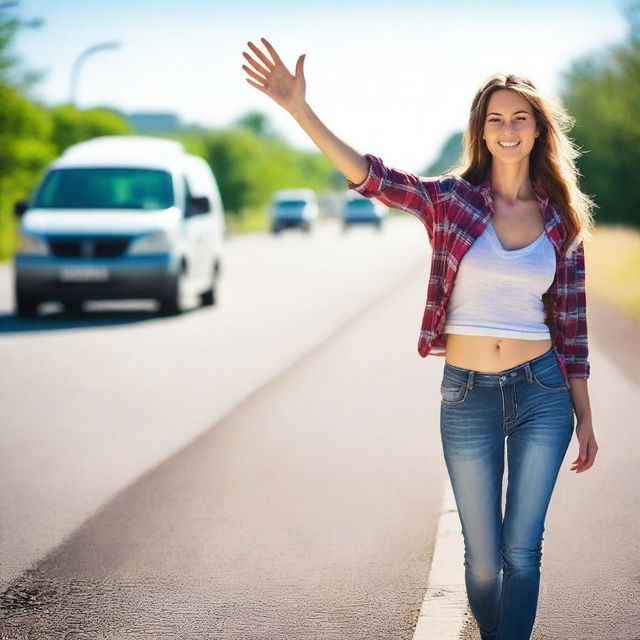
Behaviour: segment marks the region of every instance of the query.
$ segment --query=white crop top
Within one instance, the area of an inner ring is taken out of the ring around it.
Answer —
[[[450,333],[526,339],[543,339],[551,337],[546,323],[542,297],[553,282],[556,268],[556,258],[554,248],[545,231],[529,245],[515,250],[505,250],[502,245],[490,220],[485,230],[473,243],[461,260],[447,308],[443,333]]]

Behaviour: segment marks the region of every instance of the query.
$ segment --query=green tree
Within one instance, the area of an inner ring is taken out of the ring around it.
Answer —
[[[288,146],[283,140],[260,137],[248,129],[232,128],[211,132],[203,136],[204,156],[212,168],[216,176],[225,208],[230,215],[239,215],[245,207],[266,206],[275,189],[305,187],[319,190],[333,188],[336,182],[335,171],[326,158],[319,153],[298,151]]]
[[[15,7],[20,3],[6,4],[3,8],[0,4],[0,259],[6,259],[15,251],[17,222],[13,213],[13,205],[15,201],[25,196],[34,183],[40,171],[56,152],[50,140],[53,125],[47,110],[41,105],[28,99],[25,94],[43,77],[41,72],[24,70],[18,57],[12,54],[11,47],[13,40],[20,29],[38,27],[43,23],[39,20],[25,21],[7,11],[8,6]]]
[[[39,27],[43,22],[39,20],[25,21],[6,12],[0,3],[0,259],[8,259],[16,249],[18,222],[13,213],[13,207],[16,200],[26,199],[46,165],[70,144],[101,135],[130,133],[132,129],[124,116],[113,109],[97,108],[82,111],[68,105],[62,105],[49,110],[39,102],[29,97],[28,93],[42,77],[42,72],[26,71],[22,68],[20,59],[11,53],[11,45],[20,28]]]
[[[72,144],[99,136],[132,134],[133,130],[125,116],[117,111],[109,108],[95,108],[83,110],[69,104],[54,106],[50,111],[54,124],[53,141],[59,154]]]
[[[627,4],[626,15],[630,25],[629,35],[625,42],[591,54],[573,62],[563,75],[564,86],[561,97],[568,110],[577,119],[572,134],[585,154],[577,160],[582,175],[581,186],[598,204],[598,216],[602,221],[623,223],[638,226],[640,222],[640,182],[637,178],[637,168],[640,164],[640,26],[640,2]]]
[[[19,17],[8,12],[7,8],[17,8],[20,3],[16,2],[9,3],[3,2],[0,6],[0,85],[12,87],[21,93],[25,94],[29,92],[33,86],[39,82],[44,75],[43,71],[26,70],[22,68],[21,60],[11,53],[11,45],[18,31],[25,28],[39,28],[43,23],[42,19],[23,20]]]
[[[457,131],[451,134],[443,146],[437,159],[423,170],[422,175],[427,176],[436,176],[448,170],[457,163],[462,152],[463,148],[463,131]]]
[[[258,111],[251,111],[236,119],[233,124],[237,127],[246,129],[261,137],[278,138],[280,137],[266,115]]]
[[[55,148],[50,140],[53,127],[51,118],[46,109],[30,101],[9,86],[0,84],[0,259],[7,259],[15,251],[17,222],[13,213],[13,205],[16,200],[24,198],[32,187],[43,168],[55,155]]]

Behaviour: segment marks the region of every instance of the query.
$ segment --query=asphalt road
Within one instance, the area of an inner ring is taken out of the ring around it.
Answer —
[[[229,242],[219,308],[191,311],[181,318],[161,319],[148,312],[91,312],[81,319],[52,315],[26,323],[11,317],[10,270],[0,271],[0,329],[2,432],[0,471],[0,559],[1,565],[0,638],[290,638],[411,639],[426,586],[443,486],[447,480],[438,430],[441,358],[419,358],[416,348],[428,272],[427,234],[416,219],[398,218],[381,234],[362,228],[344,236],[330,223],[312,237],[292,233],[277,239],[257,234]],[[545,536],[543,579],[535,639],[631,639],[640,637],[637,527],[639,512],[636,454],[640,437],[634,362],[597,337],[592,342],[592,400],[601,450],[596,468],[577,476],[568,470],[578,442],[571,443],[550,509]],[[589,309],[592,335],[624,321],[594,303]],[[638,333],[628,330],[624,351],[638,344]]]

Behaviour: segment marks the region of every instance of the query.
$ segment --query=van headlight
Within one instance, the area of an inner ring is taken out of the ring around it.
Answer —
[[[23,232],[19,233],[19,243],[18,252],[27,255],[48,255],[49,253],[48,245],[45,239],[35,235]]]
[[[141,237],[132,243],[129,253],[134,254],[161,253],[171,252],[172,244],[170,236],[165,231],[155,231]]]

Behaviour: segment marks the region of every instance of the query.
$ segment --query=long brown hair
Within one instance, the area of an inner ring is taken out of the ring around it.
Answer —
[[[554,97],[545,95],[527,78],[516,74],[496,73],[487,78],[482,84],[474,96],[467,126],[463,136],[463,151],[457,163],[447,173],[457,175],[476,185],[491,176],[492,156],[482,137],[489,99],[493,92],[500,89],[508,89],[516,92],[528,101],[532,108],[540,132],[531,151],[529,161],[529,175],[532,186],[542,188],[558,211],[565,228],[565,250],[569,253],[583,239],[592,237],[591,229],[594,225],[593,208],[597,206],[591,198],[582,192],[579,186],[580,173],[574,161],[583,154],[568,134],[575,124],[575,118],[570,116],[560,101]]]

